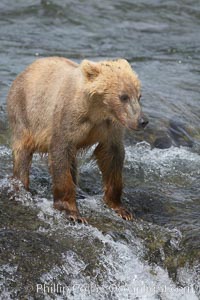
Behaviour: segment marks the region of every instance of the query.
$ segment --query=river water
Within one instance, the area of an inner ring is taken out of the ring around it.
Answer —
[[[0,7],[0,216],[0,299],[7,299],[135,299],[200,299],[200,187],[200,127],[199,123],[200,111],[200,87],[199,83],[200,67],[200,4],[198,0],[171,0],[107,1],[22,0],[18,1],[1,0]],[[19,72],[37,58],[56,55],[69,58],[78,62],[85,58],[97,61],[105,59],[122,57],[128,59],[142,81],[143,92],[142,101],[144,112],[149,115],[150,124],[143,134],[128,133],[125,141],[126,149],[126,158],[124,170],[125,187],[123,200],[135,216],[134,222],[125,222],[103,205],[100,175],[96,166],[90,159],[91,151],[79,159],[80,165],[80,177],[77,195],[78,204],[82,213],[90,221],[88,226],[70,224],[64,215],[52,210],[51,180],[47,168],[47,159],[35,154],[31,172],[31,193],[26,192],[22,187],[16,192],[10,179],[12,172],[12,163],[6,109],[6,96],[11,83]]]

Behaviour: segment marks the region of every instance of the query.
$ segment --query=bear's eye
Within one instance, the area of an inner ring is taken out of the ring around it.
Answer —
[[[121,94],[123,95],[119,95],[121,96],[119,97],[122,102],[128,102],[130,99],[128,95],[126,94]]]

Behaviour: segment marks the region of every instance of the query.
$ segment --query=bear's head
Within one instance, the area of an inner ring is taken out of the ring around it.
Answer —
[[[115,61],[94,62],[83,60],[80,67],[85,79],[86,92],[91,102],[91,107],[97,118],[100,116],[104,119],[108,119],[121,124],[127,128],[135,130],[143,129],[148,124],[148,120],[142,113],[140,104],[141,90],[140,82],[136,74],[132,69],[128,62],[124,59],[113,60]]]

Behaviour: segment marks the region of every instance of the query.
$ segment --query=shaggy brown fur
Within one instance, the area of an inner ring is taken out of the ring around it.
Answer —
[[[27,190],[29,186],[29,170],[33,153],[37,152],[48,153],[53,182],[54,207],[61,210],[65,210],[71,218],[85,222],[85,219],[80,217],[76,204],[75,196],[76,174],[76,157],[77,151],[98,143],[94,152],[97,162],[102,173],[105,192],[104,199],[106,203],[125,219],[130,220],[133,216],[121,205],[122,183],[122,170],[124,158],[124,149],[122,141],[125,127],[136,130],[140,127],[144,127],[147,123],[142,114],[139,102],[140,96],[140,83],[137,76],[133,71],[127,61],[123,59],[96,63],[85,60],[79,65],[65,58],[52,57],[37,60],[18,76],[13,83],[8,96],[8,114],[13,136],[13,144],[14,176],[22,181]]]

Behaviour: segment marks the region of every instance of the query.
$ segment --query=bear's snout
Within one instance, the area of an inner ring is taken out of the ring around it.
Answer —
[[[143,114],[142,114],[138,117],[140,118],[135,119],[134,118],[132,119],[128,119],[125,124],[127,124],[124,126],[131,130],[137,130],[135,131],[142,130],[146,127],[149,122],[148,117]]]
[[[143,115],[139,118],[138,123],[138,127],[139,129],[143,129],[148,125],[149,121],[147,117],[148,116]]]

